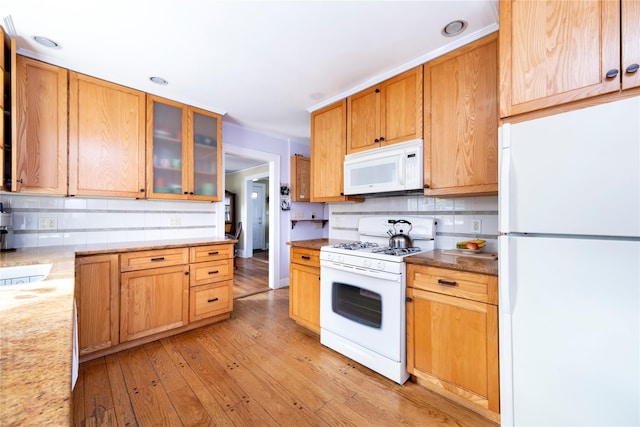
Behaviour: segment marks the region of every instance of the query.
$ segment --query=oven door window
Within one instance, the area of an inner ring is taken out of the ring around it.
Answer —
[[[363,325],[375,328],[380,329],[382,325],[382,298],[380,294],[354,286],[336,282],[334,281],[332,291],[332,312]]]

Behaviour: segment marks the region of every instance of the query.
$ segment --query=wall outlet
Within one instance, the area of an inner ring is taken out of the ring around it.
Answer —
[[[314,228],[318,229],[323,228],[323,224],[321,222],[317,222],[315,223],[314,224]]]
[[[177,215],[172,215],[170,218],[169,222],[171,227],[179,227],[181,224],[181,220],[179,216]]]
[[[480,233],[481,231],[481,219],[473,219],[472,222],[472,231],[475,233]]]
[[[293,219],[302,219],[304,217],[304,213],[301,211],[296,211],[298,210],[294,211],[293,212]]]
[[[57,218],[53,217],[54,218],[48,217],[40,217],[39,220],[38,229],[41,230],[57,230],[58,226],[57,225]]]

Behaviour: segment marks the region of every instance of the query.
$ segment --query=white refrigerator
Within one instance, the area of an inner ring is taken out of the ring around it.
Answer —
[[[525,122],[503,125],[500,129],[499,224],[499,319],[501,418],[502,426],[639,426],[640,420],[640,96]]]

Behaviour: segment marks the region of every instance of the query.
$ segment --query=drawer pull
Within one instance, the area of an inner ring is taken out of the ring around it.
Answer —
[[[219,299],[217,296],[216,298],[210,299],[207,300],[208,303],[215,302],[219,300]]]
[[[302,256],[300,257],[304,260],[309,260],[311,259],[310,256]]]
[[[216,271],[209,271],[208,274],[210,275],[214,274],[218,274],[219,272],[219,270],[214,270]]]
[[[446,286],[450,286],[454,287],[457,286],[457,282],[453,281],[449,281],[442,279],[438,279],[438,284]]]
[[[155,258],[151,258],[151,261],[161,261],[165,260],[165,257],[159,257]]]
[[[208,252],[208,255],[218,255],[219,253],[219,251],[216,251],[212,252]]]

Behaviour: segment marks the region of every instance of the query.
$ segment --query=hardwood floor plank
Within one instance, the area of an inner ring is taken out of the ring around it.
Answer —
[[[277,289],[234,300],[234,313],[229,320],[197,329],[82,364],[74,398],[83,400],[74,405],[75,425],[138,425],[142,427],[150,425],[291,426],[306,425],[329,426],[446,426],[497,427],[495,423],[415,383],[397,384],[319,343],[319,336],[299,326],[288,317],[288,289]]]
[[[74,389],[73,393],[74,397],[73,402],[73,414],[74,426],[80,426],[82,421],[85,419],[84,402],[84,388],[83,371],[83,367],[81,367],[78,373],[78,377]]]
[[[131,396],[131,400],[137,417],[141,426],[178,426],[182,425],[179,417],[170,401],[168,395],[160,383],[153,383],[155,384],[141,387],[136,387]]]
[[[159,341],[156,341],[143,345],[152,366],[157,376],[167,392],[168,393],[178,389],[183,389],[188,385],[180,373],[163,346]]]
[[[114,356],[118,358],[123,374],[126,386],[130,394],[145,387],[152,386],[161,382],[152,366],[143,345],[142,346],[116,353]]]
[[[191,368],[186,360],[182,356],[176,347],[172,344],[170,339],[162,339],[161,344],[175,364],[180,367],[180,373],[193,392],[195,396],[201,403],[216,426],[234,426],[231,420],[227,415],[224,408],[219,404],[205,384],[195,371]]]
[[[195,339],[193,333],[187,333],[177,338],[172,336],[171,340],[180,354],[187,362],[211,391],[211,394],[223,409],[231,408],[241,401],[246,394],[241,385],[236,382],[235,379],[228,375],[226,367],[222,364]]]
[[[330,425],[333,426],[367,426],[372,425],[370,421],[357,412],[352,409],[342,401],[335,399],[328,402],[321,408],[316,411],[317,415]],[[387,424],[391,426],[395,424]]]
[[[200,338],[202,344],[213,353],[225,359],[220,361],[226,363],[231,375],[237,378],[238,383],[243,384],[249,395],[259,402],[270,402],[265,409],[274,419],[279,420],[285,417],[296,425],[307,425],[308,420],[313,418],[313,412],[325,402],[316,395],[307,394],[307,401],[313,401],[314,408],[302,403],[306,400],[300,395],[304,393],[303,387],[292,388],[283,386],[290,380],[296,383],[303,382],[305,378],[278,378],[278,366],[271,365],[264,365],[269,367],[268,372],[262,369],[262,363],[256,363],[244,353],[260,346],[256,345],[250,346],[241,350],[226,342],[223,336],[217,337],[215,343],[206,336]],[[299,410],[291,415],[291,406]],[[227,357],[232,354],[232,361]],[[312,383],[305,386],[313,387]],[[320,404],[315,403],[319,400]]]
[[[82,374],[84,386],[83,388],[84,394],[84,417],[95,420],[100,425],[111,425],[107,422],[110,415],[108,412],[114,408],[110,384],[104,359],[98,359],[83,366],[80,372]]]
[[[212,426],[216,425],[197,397],[189,387],[185,385],[184,387],[172,391],[168,393],[169,398],[178,415],[184,426]]]
[[[111,387],[111,392],[114,402],[115,411],[117,426],[122,427],[130,427],[138,425],[133,409],[132,404],[126,386],[123,373],[118,358],[114,355],[105,357],[107,370]]]

